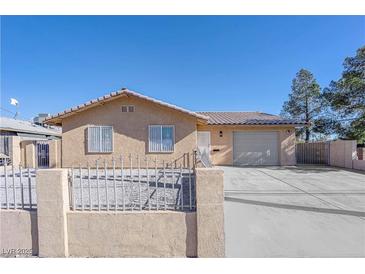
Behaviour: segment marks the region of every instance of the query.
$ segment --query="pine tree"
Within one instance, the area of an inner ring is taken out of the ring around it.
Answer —
[[[311,72],[302,68],[296,75],[292,82],[292,90],[290,95],[289,93],[289,100],[284,103],[282,111],[282,115],[290,118],[303,120],[307,122],[308,126],[304,128],[298,129],[297,135],[305,134],[305,141],[308,142],[314,127],[315,121],[321,112],[321,90],[319,85]]]
[[[336,117],[332,117],[332,127],[333,133],[337,133],[341,137],[354,139],[361,143],[365,143],[365,45],[357,50],[356,56],[352,57],[347,57],[344,62],[344,70],[341,77],[338,81],[332,81],[329,86],[329,87],[324,90],[323,96],[329,104],[333,112],[336,113]]]

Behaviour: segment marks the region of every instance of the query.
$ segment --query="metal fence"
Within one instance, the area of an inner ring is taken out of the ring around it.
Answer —
[[[190,167],[186,168],[162,161],[145,159],[141,162],[140,157],[134,157],[130,156],[125,159],[122,156],[118,161],[114,160],[110,163],[98,161],[95,164],[95,168],[87,167],[83,167],[71,168],[69,174],[70,206],[72,210],[107,211],[162,210],[195,211],[195,178],[193,170]],[[124,166],[127,159],[128,168]]]
[[[296,146],[296,159],[298,164],[320,164],[327,165],[329,164],[330,148],[330,143],[328,142],[311,142],[309,143],[297,143]]]
[[[212,165],[210,157],[209,152],[200,150],[201,149],[197,148],[195,157],[197,158],[195,159],[203,165],[203,167],[212,167]]]
[[[24,168],[20,166],[16,167],[13,165],[9,166],[5,165],[0,167],[0,203],[2,209],[27,209],[32,210],[37,208],[36,191],[36,169]]]

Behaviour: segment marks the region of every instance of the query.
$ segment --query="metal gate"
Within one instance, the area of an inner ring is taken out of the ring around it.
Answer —
[[[329,164],[330,148],[330,143],[328,142],[312,142],[310,143],[300,143],[296,144],[296,159],[298,164],[318,164],[327,165]]]
[[[49,167],[49,144],[46,142],[38,141],[36,145],[37,147],[37,159],[38,167],[41,168],[45,168]]]

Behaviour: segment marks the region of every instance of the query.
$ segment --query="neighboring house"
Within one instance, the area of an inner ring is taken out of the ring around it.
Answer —
[[[62,127],[62,167],[68,167],[88,164],[92,165],[99,159],[110,161],[114,159],[118,160],[121,156],[138,155],[142,164],[146,157],[167,163],[174,163],[185,166],[191,163],[194,151],[198,148],[202,155],[210,159],[213,165],[295,165],[295,127],[306,125],[302,122],[284,119],[278,116],[255,112],[193,112],[140,94],[126,89],[120,90],[57,114],[47,119],[45,123]]]
[[[10,118],[8,117],[0,117],[0,152],[3,157],[9,157],[14,164],[30,167],[37,167],[38,165],[36,159],[37,155],[36,144],[53,139],[61,139],[61,128],[47,128],[40,126],[28,121]],[[46,154],[44,156],[48,156],[48,150]]]
[[[23,140],[45,140],[56,137],[56,138],[60,138],[62,133],[60,128],[58,127],[47,128],[36,124],[29,121],[22,120],[6,117],[0,117],[0,135],[5,136],[19,136]]]

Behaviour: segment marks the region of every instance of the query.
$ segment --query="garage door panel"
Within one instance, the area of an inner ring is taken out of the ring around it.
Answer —
[[[278,148],[278,132],[233,132],[233,150],[234,154],[233,163],[235,165],[279,165]]]

